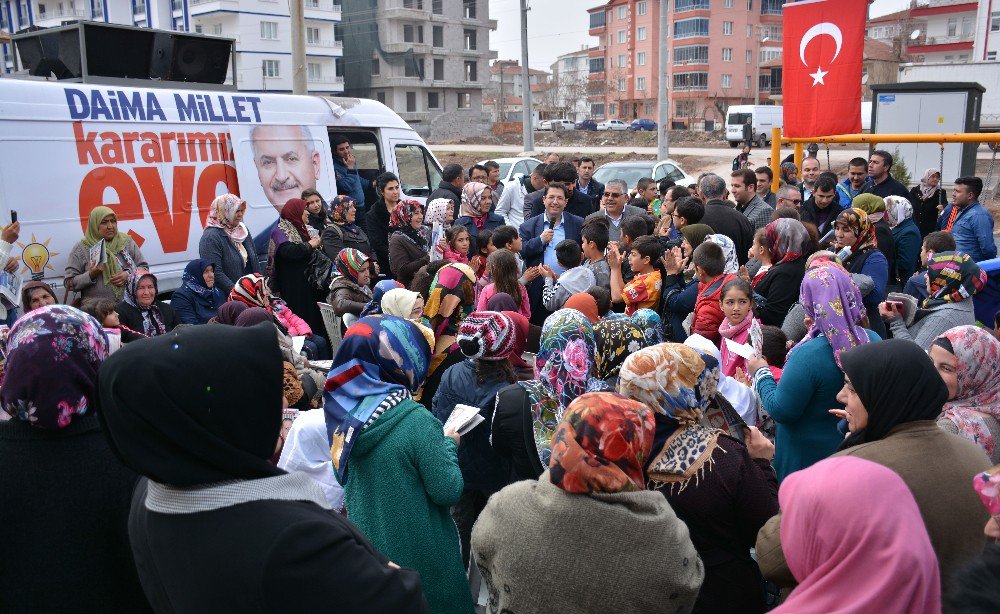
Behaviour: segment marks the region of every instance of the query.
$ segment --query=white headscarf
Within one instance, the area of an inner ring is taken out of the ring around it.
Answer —
[[[382,313],[406,319],[411,318],[411,313],[420,294],[403,288],[397,288],[385,293],[381,301]]]
[[[891,228],[894,228],[907,219],[911,218],[913,214],[913,207],[908,199],[900,196],[891,195],[884,198],[887,211],[886,219]]]
[[[334,510],[339,511],[344,508],[344,491],[337,479],[333,466],[324,413],[322,409],[300,412],[294,421],[286,440],[277,467],[289,472],[299,471],[306,474],[321,486],[328,502]]]
[[[739,266],[737,258],[735,244],[728,236],[721,234],[710,234],[705,237],[706,240],[715,243],[721,247],[726,259],[726,264],[723,272],[726,274],[737,274]]]

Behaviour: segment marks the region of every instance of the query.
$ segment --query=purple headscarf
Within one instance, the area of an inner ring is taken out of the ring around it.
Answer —
[[[817,261],[806,273],[800,288],[800,302],[806,314],[813,320],[813,324],[804,338],[791,351],[817,336],[824,335],[832,348],[836,364],[840,367],[840,354],[847,350],[870,342],[867,332],[861,323],[866,313],[861,293],[847,271],[840,265],[826,261]]]
[[[493,295],[487,303],[487,310],[499,312],[504,311],[518,311],[518,307],[510,294],[501,292]]]
[[[237,319],[242,312],[249,308],[247,304],[243,302],[235,300],[231,300],[219,306],[215,319],[217,323],[229,325],[235,325]]]
[[[257,307],[253,307],[245,310],[238,316],[234,324],[238,327],[250,327],[260,323],[267,322],[274,323],[274,318],[270,312],[263,308]]]

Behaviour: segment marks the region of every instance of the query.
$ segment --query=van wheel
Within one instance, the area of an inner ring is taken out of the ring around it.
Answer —
[[[758,145],[759,143],[759,147],[763,148],[767,146],[767,141],[766,136],[762,134],[759,138]]]
[[[730,141],[729,144],[731,148],[735,148],[737,147],[739,143]]]

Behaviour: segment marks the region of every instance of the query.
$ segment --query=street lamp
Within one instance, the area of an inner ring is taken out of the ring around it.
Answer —
[[[759,106],[760,100],[760,82],[759,78],[760,74],[760,65],[761,63],[760,58],[763,44],[770,40],[770,36],[765,36],[759,40],[759,41],[756,65],[756,72],[754,76],[755,82],[755,97],[754,104]]]

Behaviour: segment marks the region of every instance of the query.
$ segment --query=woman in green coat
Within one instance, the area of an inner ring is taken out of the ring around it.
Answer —
[[[458,534],[448,509],[459,501],[464,486],[457,458],[458,435],[444,433],[441,424],[428,410],[410,398],[426,378],[431,349],[423,333],[414,323],[392,316],[368,316],[347,328],[327,380],[324,408],[337,478],[344,486],[349,519],[362,529],[374,546],[396,564],[418,570],[432,613],[473,613],[472,597],[462,563]]]

